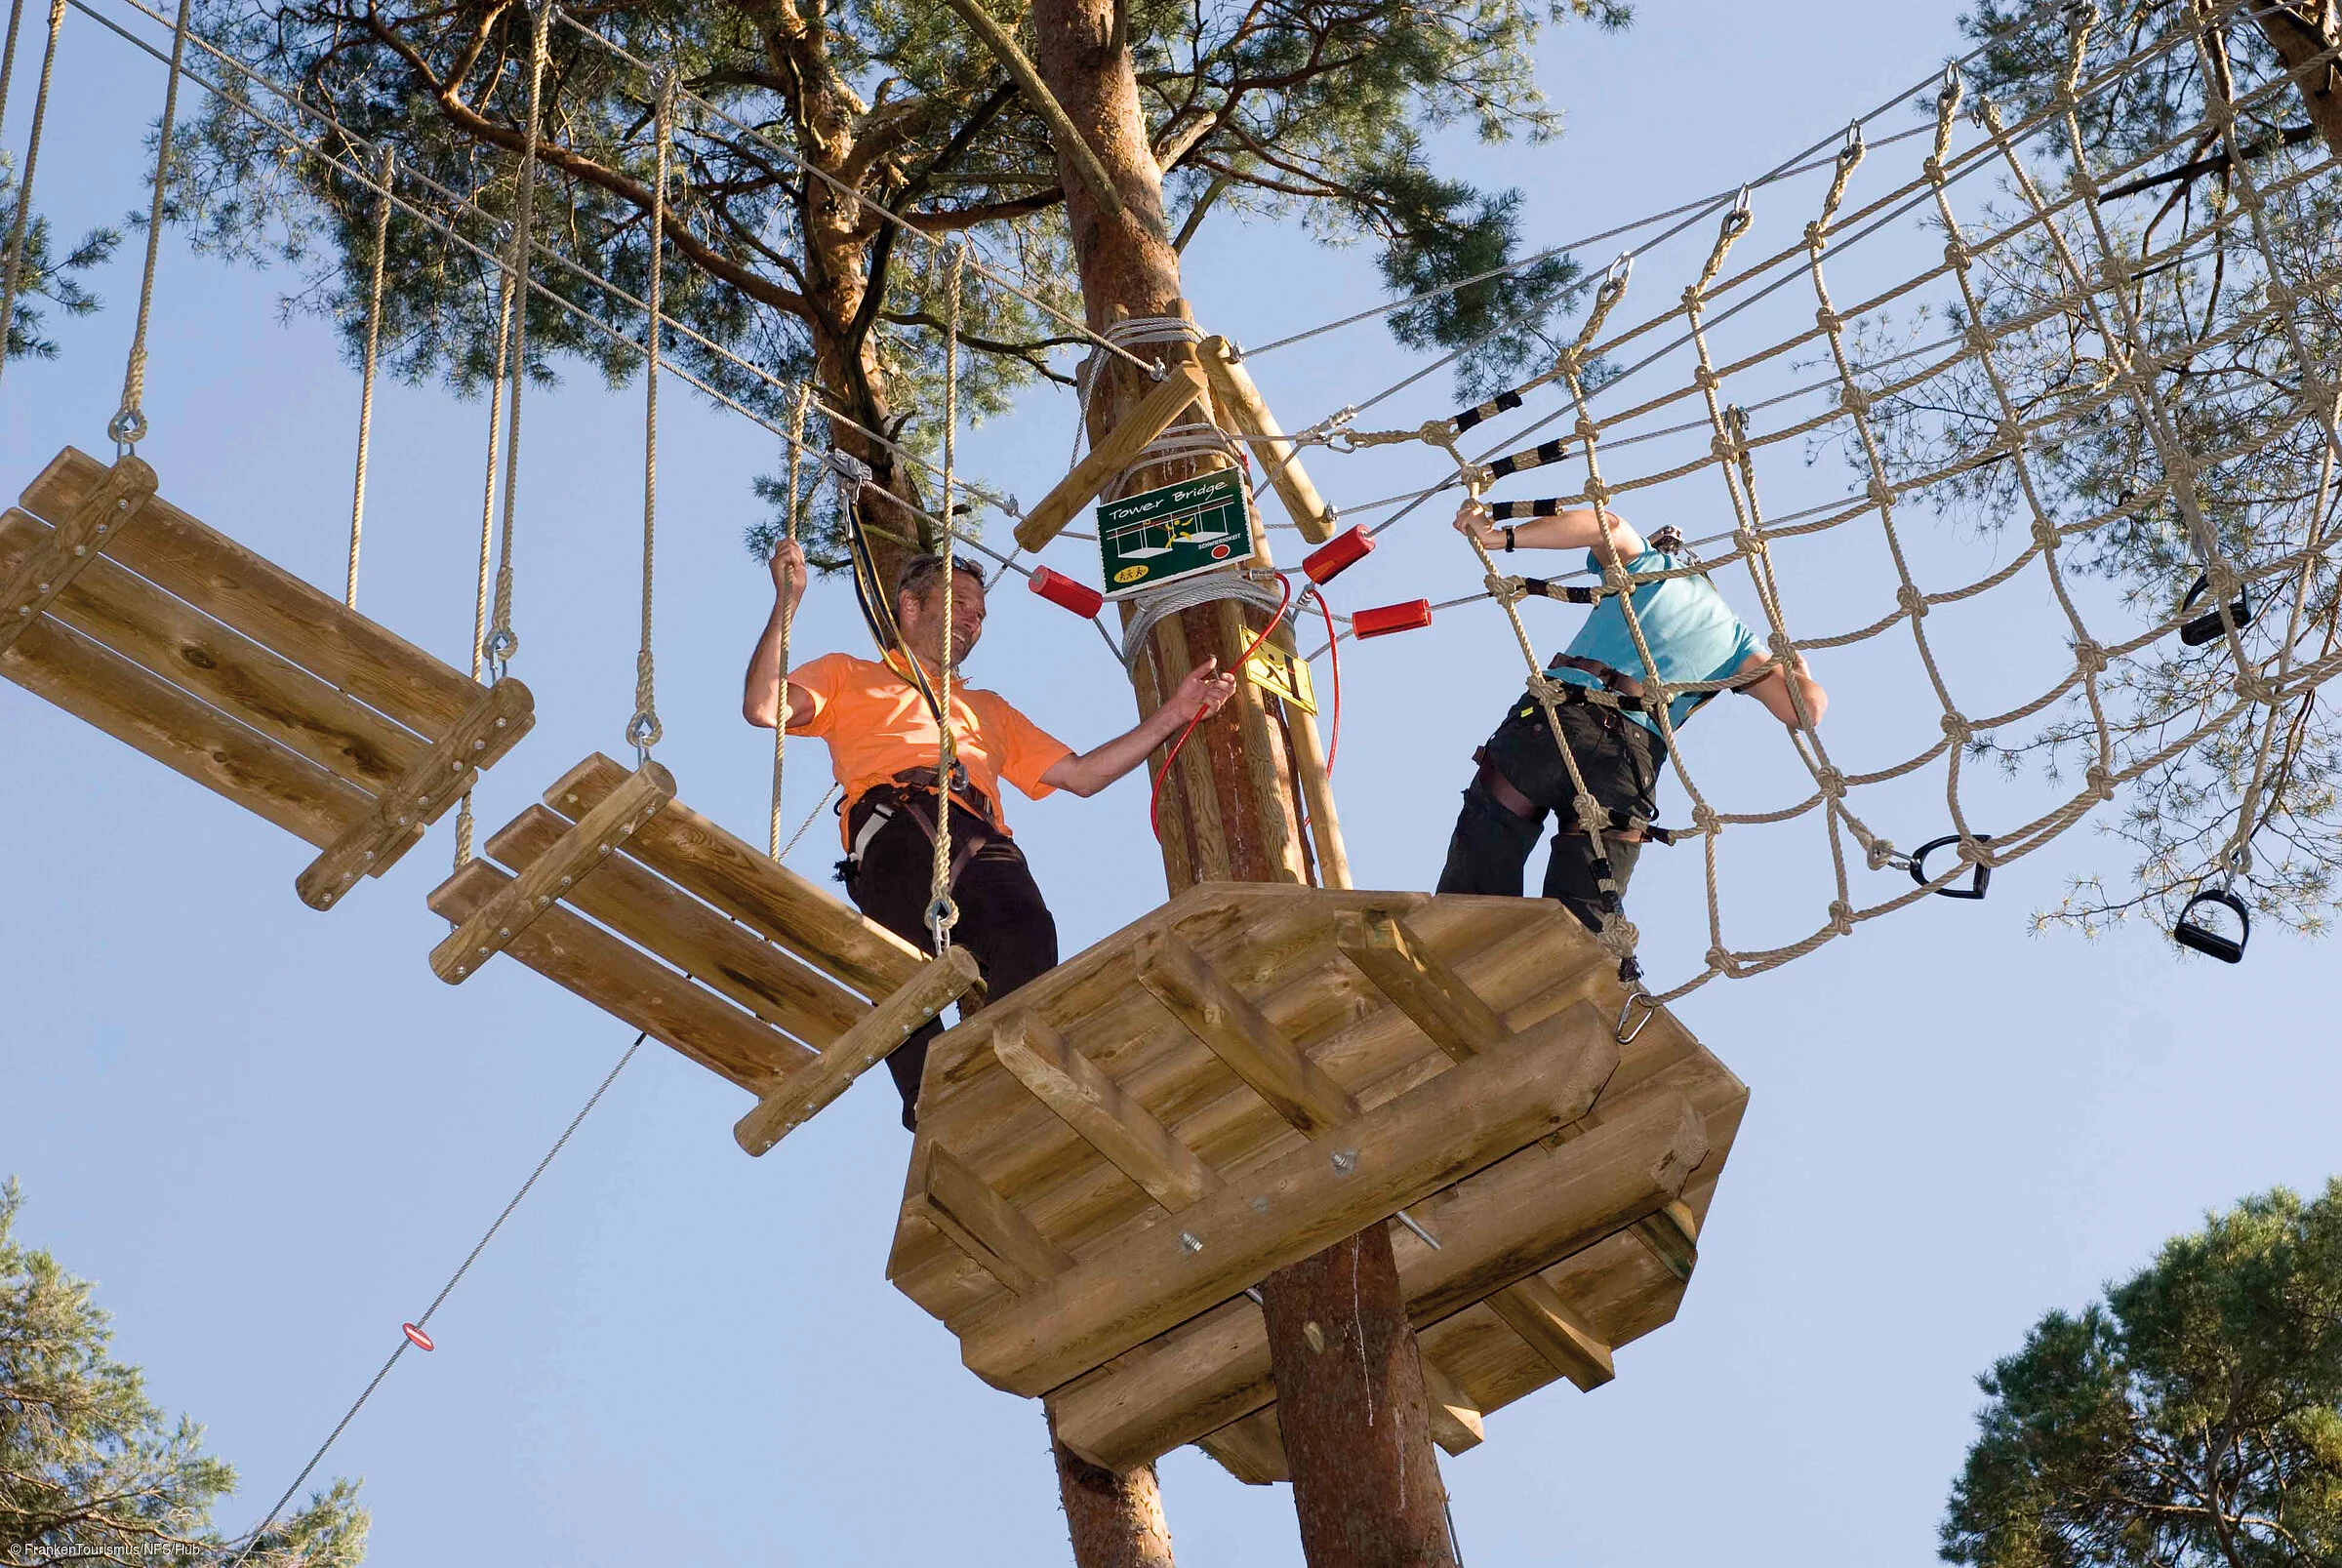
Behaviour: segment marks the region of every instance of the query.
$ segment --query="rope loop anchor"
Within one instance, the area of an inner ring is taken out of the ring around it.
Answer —
[[[960,914],[955,901],[947,893],[929,905],[923,916],[924,923],[935,936],[938,952],[949,946],[949,934],[957,924]]]
[[[1924,864],[1929,855],[1941,849],[1961,844],[1967,836],[1980,845],[1992,842],[1991,834],[1965,835],[1955,833],[1930,840],[1908,856],[1890,856],[1886,863],[1908,870],[1915,882],[1924,888],[1932,878],[1927,873]],[[1964,888],[1949,885],[1932,890],[1940,897],[1971,901],[1985,899],[1989,887],[1991,867],[1978,860],[1972,864],[1973,872],[1969,885]]]
[[[645,708],[636,712],[627,723],[625,733],[626,740],[636,748],[639,758],[647,760],[651,749],[658,744],[663,735],[663,726],[655,711]]]
[[[108,421],[107,433],[117,446],[119,456],[134,453],[137,445],[148,432],[148,422],[141,409],[125,406]]]

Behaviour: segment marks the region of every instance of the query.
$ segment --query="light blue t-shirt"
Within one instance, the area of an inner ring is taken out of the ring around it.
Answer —
[[[1722,679],[1764,648],[1761,639],[1732,612],[1716,589],[1704,576],[1691,575],[1637,584],[1632,591],[1633,605],[1663,681],[1669,684]],[[1643,680],[1647,675],[1617,595],[1597,602],[1565,652]],[[1655,573],[1689,564],[1670,554],[1648,549],[1625,563],[1631,573]],[[1680,726],[1703,700],[1701,694],[1681,694],[1669,702],[1670,726]],[[1558,665],[1547,671],[1554,678],[1599,689],[1602,683],[1590,673]],[[1657,734],[1657,722],[1645,713],[1628,714]],[[1599,557],[1590,549],[1586,564],[1598,575],[1602,569]]]

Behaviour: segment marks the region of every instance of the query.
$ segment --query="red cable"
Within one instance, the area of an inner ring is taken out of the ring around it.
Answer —
[[[1188,739],[1204,714],[1200,709],[1181,732],[1152,782],[1151,791],[1150,814],[1151,828],[1160,843],[1159,799],[1163,781],[1169,774]],[[1244,666],[1280,623],[1291,600],[1292,588],[1289,579],[1281,572],[1276,574],[1280,584],[1280,602],[1267,624],[1238,658],[1235,672],[1239,680]]]
[[[1332,718],[1325,766],[1326,778],[1331,781],[1338,752],[1342,709],[1339,639],[1330,608],[1322,593],[1313,591],[1325,621],[1329,638],[1328,647],[1332,688]]]

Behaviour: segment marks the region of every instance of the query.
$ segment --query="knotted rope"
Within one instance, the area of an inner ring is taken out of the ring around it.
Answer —
[[[382,150],[379,200],[374,235],[362,366],[361,393],[344,597],[345,606],[356,608],[367,484],[388,230],[395,181],[395,149],[386,143]]]
[[[511,623],[514,575],[514,547],[523,395],[528,370],[527,342],[528,286],[534,256],[533,223],[534,191],[541,144],[543,82],[548,60],[548,33],[556,0],[541,0],[532,26],[525,131],[511,228],[510,251],[505,269],[517,283],[516,302],[510,318],[509,382],[501,540],[495,585],[494,622],[486,643],[488,655],[500,675],[520,645]]]
[[[639,644],[636,664],[635,710],[626,727],[626,737],[636,749],[639,761],[645,762],[664,732],[655,706],[654,612],[655,555],[658,474],[658,400],[661,358],[665,232],[674,93],[673,73],[663,70],[655,84],[655,170],[648,236],[647,316],[644,347],[646,375],[644,489]]]

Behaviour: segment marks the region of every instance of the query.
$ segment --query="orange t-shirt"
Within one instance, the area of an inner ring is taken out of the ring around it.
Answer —
[[[864,792],[905,771],[936,766],[940,737],[932,710],[892,653],[883,664],[833,652],[788,672],[787,679],[813,700],[810,715],[792,715],[789,732],[824,739],[830,748],[833,775],[846,792],[840,826]],[[1072,751],[993,692],[953,684],[950,705],[955,746],[972,784],[991,804],[994,824],[1007,834],[1000,805],[999,780],[1004,779],[1034,800],[1053,791],[1040,776]]]

